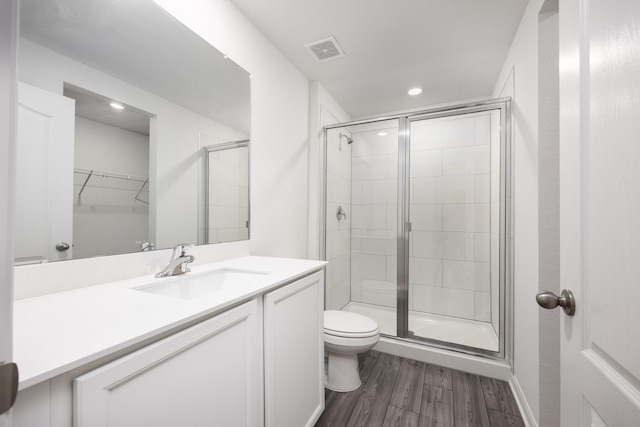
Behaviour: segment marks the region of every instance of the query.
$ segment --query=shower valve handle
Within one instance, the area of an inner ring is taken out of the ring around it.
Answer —
[[[552,292],[548,291],[541,291],[536,296],[537,303],[542,307],[546,309],[553,309],[560,305],[568,316],[573,316],[575,313],[575,299],[571,290],[563,289],[559,297]]]

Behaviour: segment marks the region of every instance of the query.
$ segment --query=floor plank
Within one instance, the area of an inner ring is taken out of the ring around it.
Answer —
[[[420,427],[453,427],[453,391],[439,387],[435,387],[424,383],[424,389],[422,393],[422,404],[420,407]]]
[[[451,390],[452,388],[452,370],[450,369],[435,365],[426,365],[424,381],[425,383],[433,386],[440,387]]]
[[[487,377],[481,377],[482,388],[487,408],[511,414],[519,414],[519,410],[516,402],[509,385],[507,382]]]
[[[424,384],[420,414],[419,427],[454,427],[453,406],[453,392],[444,388]]]
[[[520,416],[501,412],[489,409],[488,414],[491,427],[525,427],[524,421]]]
[[[390,404],[398,408],[404,409],[411,412],[418,413],[420,410],[424,380],[424,376],[426,365],[425,363],[409,359],[403,359],[401,364],[391,397]]]
[[[366,383],[362,394],[359,399],[347,424],[346,425],[350,427],[373,427],[382,425],[393,387],[401,362],[401,358],[389,354],[381,353]]]
[[[389,405],[386,412],[382,427],[418,427],[419,417],[418,413],[411,412],[404,409]]]
[[[472,374],[453,370],[452,374],[454,419],[455,427],[490,426],[479,376]]]

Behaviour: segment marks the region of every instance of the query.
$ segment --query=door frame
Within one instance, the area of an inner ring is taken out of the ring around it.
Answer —
[[[18,0],[0,2],[0,207],[0,269],[0,361],[13,361],[12,351],[13,285],[13,203],[15,191],[16,123],[16,63],[18,15]],[[0,416],[0,427],[10,427],[12,423],[10,412]]]

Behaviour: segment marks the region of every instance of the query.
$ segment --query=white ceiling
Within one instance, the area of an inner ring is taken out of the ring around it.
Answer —
[[[353,118],[368,116],[437,104],[490,96],[495,83],[528,0],[249,0],[231,0],[309,79],[319,81]],[[333,35],[346,53],[345,57],[319,62],[308,52],[304,45]],[[420,84],[425,89],[422,95],[411,98],[406,94],[408,87]]]

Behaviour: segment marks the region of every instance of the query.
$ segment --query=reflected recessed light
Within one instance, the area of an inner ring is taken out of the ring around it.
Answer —
[[[382,131],[378,133],[378,136],[382,136],[381,137],[389,135],[388,134],[388,133],[384,131]]]
[[[125,108],[124,106],[120,104],[115,102],[111,102],[110,105],[110,106],[115,109],[122,110]]]
[[[417,86],[409,88],[409,89],[407,93],[412,96],[415,96],[421,94],[423,90],[421,87]]]

